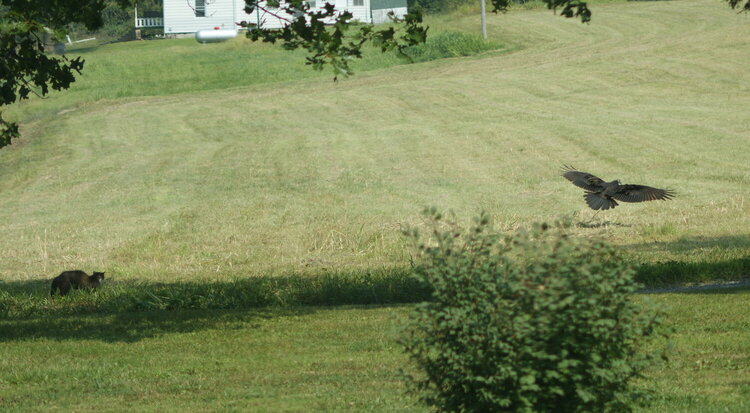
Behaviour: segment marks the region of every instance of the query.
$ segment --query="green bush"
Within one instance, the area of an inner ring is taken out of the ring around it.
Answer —
[[[479,7],[479,2],[475,0],[407,0],[408,9],[411,10],[418,8],[426,14],[434,14],[450,12],[468,6],[472,6]]]
[[[478,35],[472,35],[460,32],[446,31],[448,32],[441,32],[433,36],[428,36],[426,43],[407,48],[405,52],[414,62],[421,62],[452,57],[470,56],[485,51],[492,50],[501,48],[501,46],[493,42],[485,41]]]
[[[502,236],[483,214],[467,232],[454,223],[446,223],[433,208],[427,212],[432,234],[423,238],[415,228],[404,231],[415,242],[419,257],[416,273],[433,288],[432,299],[416,307],[402,340],[406,352],[416,364],[418,373],[407,375],[407,382],[423,401],[440,411],[463,412],[627,412],[641,396],[629,385],[656,357],[638,351],[660,323],[660,311],[634,303],[629,296],[638,288],[632,267],[622,260],[614,248],[602,242],[567,237],[563,226],[536,225],[530,230]]]

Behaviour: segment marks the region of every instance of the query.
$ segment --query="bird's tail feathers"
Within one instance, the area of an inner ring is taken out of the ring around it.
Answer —
[[[606,210],[611,208],[615,208],[618,204],[615,200],[609,197],[593,192],[586,192],[584,195],[585,200],[589,207],[595,210]]]

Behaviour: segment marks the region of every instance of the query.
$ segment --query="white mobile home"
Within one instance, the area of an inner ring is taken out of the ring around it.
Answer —
[[[152,27],[163,27],[164,33],[168,35],[172,34],[193,33],[201,30],[224,29],[238,29],[237,23],[244,21],[257,24],[264,28],[281,28],[286,24],[283,17],[292,18],[279,10],[273,9],[268,12],[257,9],[251,14],[244,13],[245,0],[163,0],[163,18],[153,17],[139,17],[137,8],[135,23],[136,28]],[[392,10],[397,17],[403,17],[407,11],[406,0],[327,0],[328,3],[333,3],[337,11],[347,10],[353,14],[356,20],[367,23],[382,23],[388,21],[387,13]],[[313,7],[322,8],[326,0],[308,0]]]

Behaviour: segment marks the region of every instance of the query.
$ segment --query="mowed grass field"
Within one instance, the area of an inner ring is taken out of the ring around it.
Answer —
[[[189,39],[110,45],[86,52],[88,73],[70,91],[21,105],[13,111],[23,123],[24,138],[0,153],[1,280],[45,280],[66,267],[107,271],[113,280],[189,280],[387,268],[407,265],[410,256],[398,231],[403,224],[420,224],[419,212],[426,204],[453,210],[464,220],[486,209],[503,228],[511,229],[536,221],[573,216],[580,236],[601,236],[630,250],[640,262],[674,261],[718,263],[742,260],[750,249],[750,204],[745,199],[750,176],[746,108],[750,100],[748,18],[709,1],[601,4],[595,9],[595,20],[589,26],[554,16],[547,10],[520,11],[489,18],[490,38],[505,48],[476,56],[359,72],[356,77],[333,83],[330,75],[305,68],[300,54],[270,59],[271,69],[292,65],[309,80],[257,82],[249,66],[263,66],[252,57],[269,46],[253,46],[243,42],[202,46]],[[595,217],[582,200],[582,191],[558,176],[563,162],[606,178],[675,189],[675,201],[624,205]],[[434,29],[474,30],[477,16],[460,15],[435,20]],[[201,91],[189,93],[193,80]]]
[[[688,1],[593,4],[594,20],[589,26],[563,19],[546,10],[518,10],[488,19],[492,48],[475,56],[406,65],[391,57],[375,56],[359,64],[356,77],[332,83],[330,74],[314,72],[301,62],[305,55],[239,41],[202,46],[189,39],[105,45],[71,52],[84,54],[88,66],[71,90],[11,107],[8,113],[22,122],[23,138],[0,152],[0,310],[0,339],[0,411],[427,411],[405,392],[397,371],[412,368],[395,342],[410,306],[302,307],[294,303],[338,303],[346,290],[360,297],[388,292],[394,298],[370,302],[409,302],[377,278],[407,273],[412,253],[398,231],[404,225],[421,225],[419,212],[426,204],[454,210],[461,221],[487,210],[501,229],[513,230],[541,220],[572,219],[575,236],[604,238],[619,245],[647,270],[652,282],[746,278],[750,248],[745,186],[750,182],[750,137],[744,108],[750,104],[750,24],[720,2]],[[635,300],[654,300],[668,306],[667,321],[674,329],[671,363],[651,370],[638,385],[656,392],[648,412],[747,412],[750,408],[749,289],[639,296]],[[583,204],[582,191],[558,176],[563,162],[609,179],[675,189],[675,201],[625,205],[596,215]],[[48,301],[48,281],[63,269],[105,270],[111,284],[96,293]],[[473,13],[428,18],[432,35],[445,31],[476,32],[479,18]],[[246,294],[261,303],[281,304],[263,309],[206,310],[223,306],[236,308]],[[277,279],[282,287],[263,287],[260,299],[248,293]],[[118,308],[149,310],[122,313]]]

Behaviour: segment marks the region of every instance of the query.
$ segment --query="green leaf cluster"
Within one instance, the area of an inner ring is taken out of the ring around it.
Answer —
[[[592,14],[586,2],[578,0],[542,0],[549,9],[555,11],[560,10],[560,15],[567,18],[580,18],[582,23],[586,23],[590,22]],[[506,12],[514,0],[491,0],[493,13]]]
[[[391,11],[388,18],[402,27],[389,26],[383,29],[377,29],[371,25],[355,24],[353,13],[346,11],[338,12],[333,4],[327,3],[319,10],[313,9],[308,2],[301,0],[289,0],[283,3],[276,1],[246,0],[245,12],[250,14],[257,9],[263,10],[264,14],[273,16],[284,22],[284,26],[281,30],[264,28],[256,23],[243,21],[240,25],[248,29],[247,36],[254,41],[260,40],[270,43],[282,42],[282,47],[288,50],[303,48],[309,52],[306,63],[319,71],[328,65],[332,68],[335,80],[340,76],[350,76],[352,72],[349,62],[362,57],[362,47],[369,42],[380,48],[382,52],[394,51],[404,58],[410,57],[404,52],[408,47],[426,42],[428,27],[422,25],[422,13],[417,9],[406,14],[403,19],[397,18]]]
[[[729,5],[732,9],[739,9],[741,13],[742,11],[746,12],[750,12],[750,0],[726,0]]]
[[[425,402],[441,412],[628,412],[642,396],[629,385],[657,358],[639,351],[650,337],[661,333],[661,312],[652,306],[634,303],[629,297],[640,286],[633,280],[634,270],[613,247],[603,242],[569,237],[564,224],[539,224],[530,229],[504,234],[494,228],[486,214],[480,215],[469,229],[465,229],[432,208],[427,210],[429,233],[423,236],[417,228],[405,229],[405,234],[414,242],[418,257],[417,274],[433,288],[432,299],[416,307],[402,338],[402,344],[419,372],[405,376],[410,387]]]

